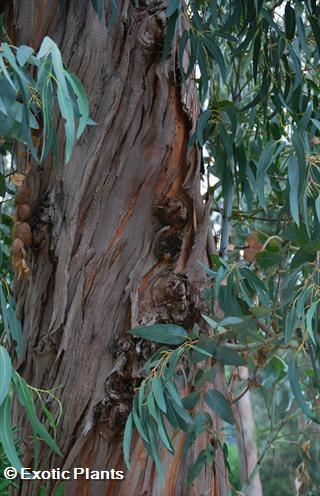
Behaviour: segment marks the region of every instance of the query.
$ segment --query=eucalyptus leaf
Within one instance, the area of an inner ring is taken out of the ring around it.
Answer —
[[[231,408],[228,402],[222,393],[219,391],[213,389],[206,392],[204,396],[205,401],[211,410],[218,415],[221,419],[230,424],[234,425],[234,420]]]

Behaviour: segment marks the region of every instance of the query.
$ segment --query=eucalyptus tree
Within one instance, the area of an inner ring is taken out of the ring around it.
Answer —
[[[255,469],[243,489],[244,493],[282,428],[300,409],[312,422],[318,422],[319,365],[318,361],[319,227],[320,214],[318,157],[319,131],[318,69],[320,42],[319,8],[315,1],[293,2],[255,0],[237,1],[103,1],[35,2],[7,1],[0,64],[0,119],[3,155],[11,153],[13,170],[1,175],[3,198],[17,187],[13,250],[16,308],[7,286],[8,276],[3,270],[1,300],[4,341],[16,343],[15,371],[3,346],[1,368],[6,373],[1,397],[0,436],[6,456],[13,465],[21,467],[11,434],[10,411],[13,393],[26,412],[22,417],[22,449],[26,466],[54,467],[129,468],[123,480],[78,480],[66,482],[65,494],[208,494],[223,496],[233,490],[227,481],[228,447],[223,438],[224,423],[234,424],[231,406],[249,387],[273,387],[270,403],[273,431]],[[237,367],[246,364],[251,372],[244,385],[237,378]],[[46,481],[48,493],[52,495],[61,481]],[[19,494],[32,494],[33,485],[24,482]],[[206,194],[200,195],[200,175],[206,180]],[[42,412],[41,423],[35,415],[33,399]],[[228,366],[228,383],[224,384],[223,367]],[[307,479],[307,449],[302,472]],[[20,410],[15,407],[15,422],[20,419]]]

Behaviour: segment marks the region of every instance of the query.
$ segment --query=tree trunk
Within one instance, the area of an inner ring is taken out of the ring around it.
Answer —
[[[258,461],[258,453],[255,438],[254,429],[255,431],[253,412],[252,408],[250,391],[248,391],[236,403],[233,410],[238,428],[237,433],[237,437],[240,459],[241,482],[243,483],[247,482]],[[259,471],[251,483],[246,494],[248,496],[263,496],[263,491]],[[238,371],[240,379],[244,381],[248,379],[248,371],[247,367],[239,367]]]
[[[136,8],[130,0],[118,1],[119,15],[115,26],[109,29],[98,18],[88,0],[67,0],[63,11],[58,0],[35,1],[21,0],[11,2],[11,36],[16,44],[28,44],[37,49],[45,35],[49,35],[61,48],[65,64],[80,77],[89,97],[91,114],[97,125],[88,129],[75,149],[69,165],[56,170],[51,159],[28,174],[28,181],[33,193],[32,227],[34,242],[27,255],[32,274],[27,281],[16,281],[17,312],[23,323],[24,353],[18,365],[19,371],[31,385],[42,388],[56,388],[63,407],[63,418],[57,432],[57,441],[64,459],[52,455],[41,442],[39,464],[42,469],[54,468],[89,467],[95,470],[124,469],[122,454],[122,430],[131,405],[133,389],[141,379],[141,367],[153,348],[127,336],[126,331],[137,325],[159,322],[172,322],[189,326],[199,321],[202,293],[206,280],[198,261],[207,262],[211,236],[209,214],[200,197],[199,154],[195,147],[188,151],[187,142],[196,122],[198,106],[193,86],[178,85],[171,58],[162,64],[161,53],[165,21],[165,4],[158,1],[149,2],[149,6]],[[186,459],[182,458],[184,435],[175,437],[176,456],[160,452],[167,480],[161,487],[153,464],[147,456],[139,439],[133,443],[132,473],[125,473],[125,481],[71,481],[66,484],[66,495],[206,495],[225,496],[227,491],[226,475],[221,452],[217,451],[214,468],[208,464],[190,489],[185,486],[188,467],[210,438],[206,436],[199,439]],[[59,149],[63,157],[63,122],[59,121]],[[24,482],[19,494],[32,494],[32,484]],[[23,419],[23,433],[27,450],[30,431]],[[48,494],[52,494],[56,481],[47,481]],[[32,466],[31,448],[24,463]],[[180,224],[172,219],[172,215],[185,218]],[[119,366],[110,373],[115,360]],[[216,418],[216,428],[222,427]]]

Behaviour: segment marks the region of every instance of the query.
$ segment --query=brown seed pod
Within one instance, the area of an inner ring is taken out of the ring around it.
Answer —
[[[21,257],[24,244],[22,240],[23,239],[17,238],[15,240],[14,238],[12,245],[12,249],[13,257]]]
[[[15,222],[13,228],[13,238],[20,238],[23,242],[25,246],[30,246],[32,243],[32,235],[31,228],[29,224],[25,222]]]
[[[258,232],[253,232],[246,240],[246,246],[247,244],[244,254],[244,260],[249,263],[250,263],[254,260],[256,255],[260,252],[263,246],[259,239],[259,235]]]
[[[19,188],[17,193],[16,196],[16,204],[20,204],[29,203],[31,198],[32,193],[30,189],[26,184],[27,183],[23,183],[21,187]]]
[[[31,213],[31,209],[29,205],[27,203],[23,203],[21,204],[17,204],[17,219],[21,221],[25,221],[26,220],[30,217]]]
[[[30,270],[25,259],[26,258],[17,257],[13,257],[12,263],[13,261],[13,266],[18,275],[18,280],[20,277],[25,278],[23,277],[28,277],[30,273]]]
[[[10,176],[11,183],[12,181],[18,188],[22,187],[22,186],[25,182],[25,175],[20,173],[15,173]]]

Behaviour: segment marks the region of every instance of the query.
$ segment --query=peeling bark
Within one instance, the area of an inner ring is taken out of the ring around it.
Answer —
[[[63,454],[63,460],[52,454],[41,444],[39,466],[45,469],[57,467],[86,466],[96,470],[123,469],[121,433],[132,399],[133,389],[141,378],[141,366],[152,350],[148,345],[126,337],[126,331],[137,324],[159,322],[175,322],[190,325],[200,320],[199,310],[206,279],[197,261],[207,263],[210,232],[209,213],[200,197],[200,156],[195,148],[188,150],[187,143],[198,115],[198,105],[192,85],[181,87],[174,82],[172,61],[160,62],[165,19],[163,2],[154,1],[147,7],[135,8],[129,0],[119,0],[120,13],[116,26],[110,29],[100,23],[88,0],[66,2],[65,11],[59,10],[59,0],[36,1],[21,0],[11,2],[11,32],[17,44],[28,44],[37,49],[45,34],[54,39],[62,50],[65,63],[81,80],[89,96],[91,116],[98,124],[86,130],[68,165],[56,171],[51,159],[28,175],[28,183],[33,193],[31,222],[35,243],[28,250],[28,265],[32,273],[28,281],[15,281],[18,317],[23,321],[24,350],[18,371],[37,388],[58,388],[64,412],[57,440]],[[71,481],[66,484],[66,495],[200,495],[225,496],[227,488],[222,453],[217,451],[215,467],[207,466],[191,488],[185,488],[188,467],[208,441],[208,437],[200,438],[186,459],[182,458],[184,435],[180,434],[175,439],[176,455],[161,454],[166,476],[166,485],[161,487],[153,463],[148,459],[140,441],[133,443],[133,472],[126,475],[125,481]],[[27,453],[25,463],[32,467],[32,455],[27,424],[23,419],[23,431]],[[63,157],[63,122],[59,122],[59,149]],[[23,483],[19,495],[32,494],[32,485]],[[179,205],[174,220],[169,212],[173,204]],[[48,482],[49,495],[54,491],[53,483]],[[217,430],[221,427],[215,418]]]

